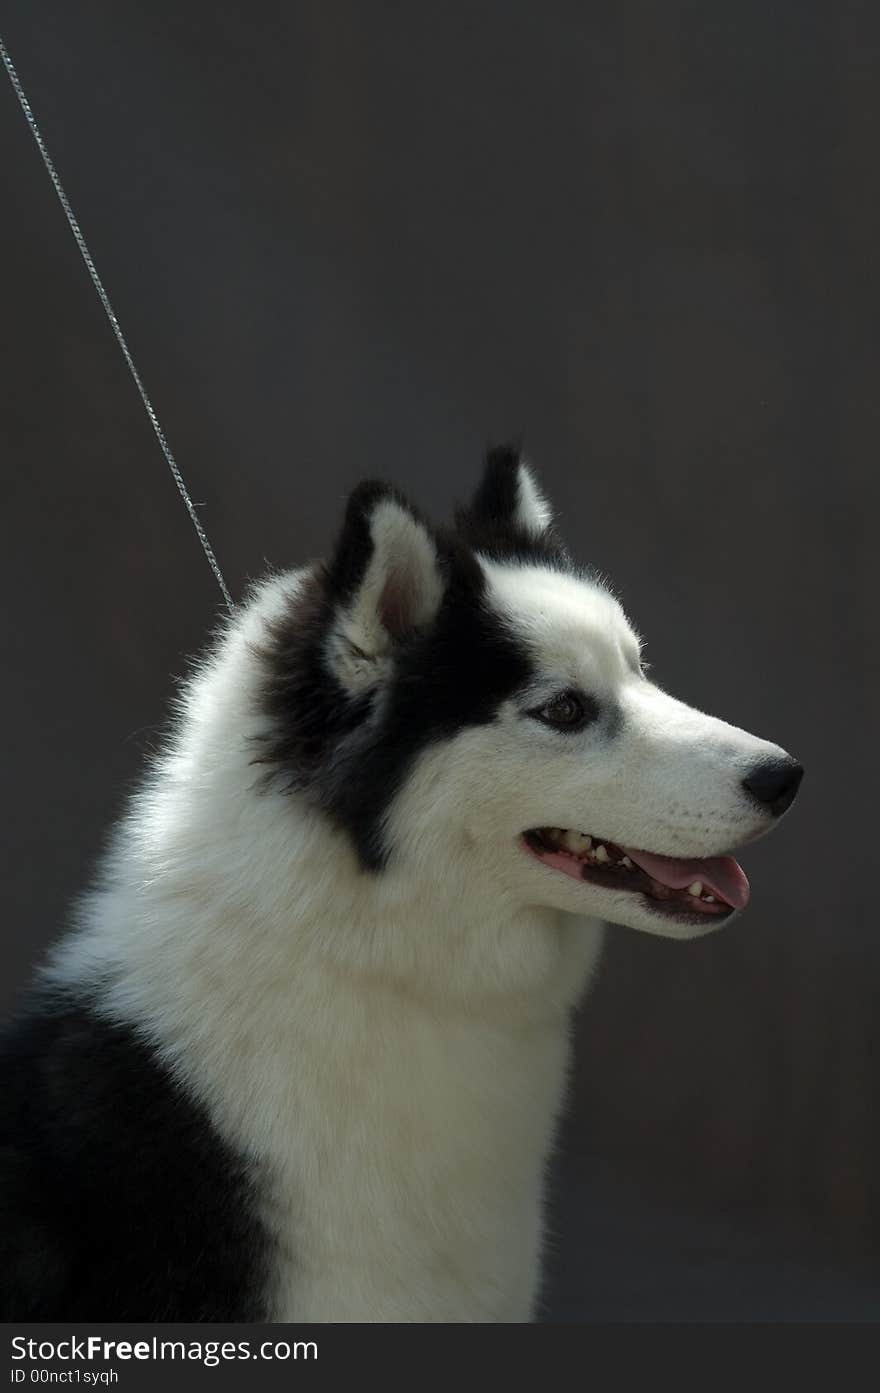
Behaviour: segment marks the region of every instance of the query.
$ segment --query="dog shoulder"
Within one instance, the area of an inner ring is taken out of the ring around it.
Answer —
[[[148,1043],[127,1027],[103,1019],[91,1004],[48,997],[29,1003],[4,1037],[0,1057],[2,1112],[0,1116],[0,1309],[5,1319],[103,1319],[227,1320],[260,1318],[267,1243],[256,1215],[256,1192],[245,1164],[214,1131],[198,1103],[174,1082]]]

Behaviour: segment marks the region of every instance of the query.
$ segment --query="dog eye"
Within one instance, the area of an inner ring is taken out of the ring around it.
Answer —
[[[598,705],[594,700],[577,691],[569,690],[558,694],[542,706],[528,713],[535,718],[556,729],[572,731],[581,729],[598,717]]]

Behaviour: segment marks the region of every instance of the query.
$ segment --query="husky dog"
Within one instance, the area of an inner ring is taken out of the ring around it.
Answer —
[[[515,449],[493,450],[476,496],[448,531],[431,528],[393,488],[368,481],[354,490],[332,560],[266,580],[234,616],[187,687],[170,740],[116,833],[100,879],[42,973],[5,1042],[0,1089],[0,1312],[5,1320],[529,1321],[540,1277],[542,1183],[566,1077],[571,1012],[596,968],[606,923],[684,940],[726,925],[748,902],[748,880],[728,851],[765,833],[792,802],[803,771],[784,750],[677,702],[645,677],[638,638],[612,592],[569,560],[553,530],[550,508]]]

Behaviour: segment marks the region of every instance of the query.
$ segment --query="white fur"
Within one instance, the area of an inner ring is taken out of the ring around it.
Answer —
[[[390,593],[400,610],[397,621],[417,630],[432,620],[443,596],[435,545],[423,524],[391,497],[379,502],[371,512],[369,524],[373,551],[366,574],[352,601],[340,612],[328,638],[328,662],[346,690],[357,695],[389,675],[395,637],[382,617]]]
[[[742,796],[741,780],[760,760],[785,757],[780,747],[685,705],[645,679],[638,661],[640,643],[617,600],[600,586],[548,568],[502,565],[484,560],[494,602],[511,630],[529,645],[541,674],[532,692],[506,705],[495,724],[471,734],[471,750],[457,771],[467,809],[478,818],[484,816],[478,789],[471,787],[480,769],[491,769],[491,807],[497,810],[495,838],[505,875],[524,898],[668,937],[687,938],[713,931],[714,923],[696,927],[657,918],[638,896],[575,881],[513,852],[516,833],[529,826],[575,827],[617,843],[682,857],[722,855],[767,831],[767,814]],[[590,726],[580,734],[559,733],[523,719],[523,711],[569,686],[581,687],[619,711],[622,728],[616,739]]]
[[[271,786],[257,791],[253,739],[264,731],[254,650],[302,582],[296,574],[270,580],[236,619],[185,695],[177,736],[116,838],[105,885],[83,905],[81,931],[60,947],[49,973],[58,981],[102,984],[101,1009],[113,1018],[137,1023],[182,1080],[204,1102],[219,1130],[271,1177],[264,1216],[278,1243],[270,1316],[289,1321],[524,1321],[532,1315],[539,1278],[543,1170],[565,1087],[570,1014],[599,958],[605,916],[657,932],[658,922],[622,897],[555,874],[524,853],[518,839],[524,828],[549,824],[593,829],[631,844],[692,853],[718,850],[758,825],[732,796],[741,763],[772,747],[685,708],[648,684],[633,665],[638,645],[616,602],[594,586],[538,569],[486,564],[491,600],[532,649],[541,670],[533,697],[577,680],[623,704],[632,730],[619,744],[593,735],[560,736],[524,716],[517,698],[499,716],[424,751],[388,814],[391,864],[381,874],[363,872],[346,837],[301,799]],[[369,601],[360,594],[344,621],[357,648],[392,662]],[[440,597],[418,535],[389,514],[387,531],[422,568],[417,590],[427,616]],[[367,581],[379,593],[385,559]]]
[[[552,520],[552,509],[549,503],[542,495],[528,466],[521,462],[517,472],[517,504],[514,514],[514,522],[527,533],[538,536],[547,530]]]

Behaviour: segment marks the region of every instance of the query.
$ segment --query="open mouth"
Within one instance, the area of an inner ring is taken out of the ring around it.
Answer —
[[[739,863],[729,856],[692,859],[679,859],[619,846],[609,841],[568,829],[543,827],[526,831],[522,838],[529,851],[546,866],[575,878],[615,891],[641,894],[651,911],[676,919],[724,918],[749,903],[749,882]]]

